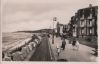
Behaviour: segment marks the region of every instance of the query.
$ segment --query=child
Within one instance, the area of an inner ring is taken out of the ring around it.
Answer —
[[[80,42],[76,41],[76,45],[77,51],[79,48],[79,43]]]
[[[57,55],[59,56],[61,49],[59,44],[57,44]]]

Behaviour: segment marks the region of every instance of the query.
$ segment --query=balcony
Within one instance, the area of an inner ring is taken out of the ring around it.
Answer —
[[[80,20],[84,20],[84,17],[81,17]]]
[[[84,27],[86,25],[80,25],[80,27]]]
[[[90,14],[87,19],[92,19],[92,14]]]
[[[82,21],[81,20],[80,27],[85,27],[85,23],[86,22]]]
[[[88,22],[87,27],[92,27],[93,25],[93,23],[91,21],[90,24]]]

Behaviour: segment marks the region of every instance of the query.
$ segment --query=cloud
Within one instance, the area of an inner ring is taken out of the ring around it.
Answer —
[[[2,30],[6,32],[9,32],[9,28],[10,30],[10,32],[17,31],[26,30],[36,30],[45,28],[49,28],[52,23],[50,21],[46,20],[45,20],[41,22],[35,22],[35,24],[33,20],[31,20],[27,23],[28,22],[21,22],[16,24],[14,23],[10,24],[6,24],[2,27],[6,28]],[[48,25],[48,23],[49,23],[49,24]],[[9,26],[9,27],[8,28],[8,26]]]
[[[2,27],[4,32],[15,31],[20,30],[24,30],[28,29],[32,30],[41,29],[46,27],[48,28],[51,24],[52,26],[52,21],[53,17],[57,17],[59,22],[62,23],[67,24],[69,21],[71,16],[73,16],[78,9],[88,7],[91,2],[93,5],[97,5],[97,0],[75,0],[75,2],[72,1],[74,0],[2,0],[2,21],[3,27]]]

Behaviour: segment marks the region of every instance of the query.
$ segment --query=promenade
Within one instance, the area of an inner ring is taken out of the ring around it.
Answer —
[[[68,61],[73,61],[78,62],[76,61],[83,62],[88,62],[92,61],[93,62],[98,61],[96,60],[97,58],[91,54],[95,52],[91,51],[95,49],[90,47],[89,47],[85,45],[80,44],[79,46],[79,50],[73,50],[72,44],[69,44],[69,40],[66,39],[66,45],[65,50],[61,50],[59,57],[57,54],[57,50],[56,47],[58,44],[61,45],[62,41],[60,37],[58,37],[56,38],[55,36],[54,40],[54,44],[52,44],[52,38],[49,38],[50,44],[52,49],[53,55],[54,53],[55,60],[59,60],[62,59]]]

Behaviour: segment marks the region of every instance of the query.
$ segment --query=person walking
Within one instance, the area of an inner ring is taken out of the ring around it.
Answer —
[[[74,39],[73,40],[72,45],[73,47],[73,51],[76,44],[76,40]]]
[[[62,47],[64,51],[66,43],[66,42],[64,38],[63,37],[61,49]]]
[[[74,49],[78,50],[79,48],[79,41],[75,39],[74,39],[72,43],[73,49],[74,51]]]

